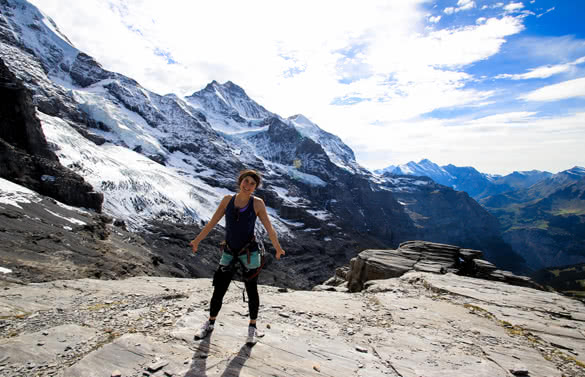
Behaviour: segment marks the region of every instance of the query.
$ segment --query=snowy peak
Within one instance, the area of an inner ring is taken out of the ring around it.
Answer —
[[[66,72],[73,63],[76,57],[79,52],[65,36],[60,31],[57,27],[54,21],[44,14],[35,6],[23,0],[7,0],[2,2],[4,9],[0,23],[5,31],[3,34],[11,37],[6,41],[15,46],[24,45],[28,49],[34,51],[41,61],[44,68],[51,76],[61,78],[68,76]],[[5,17],[9,17],[10,21],[8,23]]]
[[[376,172],[381,174],[388,173],[398,175],[404,175],[423,176],[428,177],[440,184],[451,186],[454,178],[449,172],[435,163],[427,159],[423,159],[417,163],[413,161],[411,161],[405,164],[397,166],[392,165],[384,169],[378,170]]]
[[[416,165],[418,169],[422,172],[428,173],[432,174],[436,176],[444,176],[449,178],[453,178],[452,177],[446,170],[435,163],[427,159],[423,159],[417,164]]]
[[[447,186],[459,191],[464,191],[476,199],[482,198],[504,192],[527,188],[552,176],[552,173],[535,170],[530,171],[514,172],[505,176],[495,175],[482,173],[470,166],[464,167],[459,167],[452,164],[440,166],[427,159],[423,159],[417,163],[413,161],[403,165],[395,166],[392,165],[384,169],[377,170],[374,172],[381,174],[387,173],[397,175],[427,176],[437,183]],[[585,169],[577,167],[562,173],[564,178],[566,175],[581,176],[585,176]],[[559,176],[556,180],[566,179]]]
[[[585,177],[585,168],[577,166],[576,166],[571,169],[567,170],[562,173],[564,173],[572,175],[579,177]]]
[[[297,114],[292,116],[291,115],[288,119],[291,121],[295,121],[294,122],[299,125],[304,125],[312,127],[316,127],[318,128],[315,123],[311,122],[308,118],[301,114]]]
[[[315,140],[319,139],[321,133],[325,132],[303,115],[298,114],[287,118],[288,123],[295,127],[303,136],[309,137]]]
[[[203,89],[185,98],[187,102],[197,108],[201,108],[210,111],[229,117],[238,123],[245,123],[251,120],[260,120],[275,115],[268,111],[249,97],[242,88],[230,81],[220,85],[215,79]]]
[[[353,151],[338,137],[323,130],[306,117],[300,114],[285,119],[267,110],[249,97],[242,88],[230,81],[221,84],[214,80],[202,90],[184,98],[189,104],[205,114],[210,124],[215,130],[233,137],[243,136],[244,138],[260,132],[267,132],[266,126],[277,120],[293,127],[303,136],[321,145],[331,161],[336,165],[352,172],[365,171],[357,164]]]
[[[585,178],[585,168],[576,166],[575,167],[558,173],[550,176],[550,178],[538,183],[542,186],[550,185],[557,186],[561,187],[562,186],[570,185]]]
[[[356,172],[363,169],[356,163],[354,152],[337,136],[323,130],[317,125],[301,114],[297,114],[285,119],[288,123],[296,128],[302,135],[311,139],[321,145],[333,163],[346,169]]]

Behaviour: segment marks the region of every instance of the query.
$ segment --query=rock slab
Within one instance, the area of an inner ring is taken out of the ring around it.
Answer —
[[[483,254],[480,250],[464,249],[457,246],[423,241],[410,241],[402,243],[396,250],[364,250],[350,261],[349,271],[343,274],[336,274],[333,280],[327,282],[331,285],[339,285],[344,282],[340,276],[344,276],[350,291],[355,292],[362,290],[366,281],[398,277],[410,271],[418,271],[442,274],[450,272],[462,275],[506,282],[510,284],[538,288],[540,287],[527,277],[519,276],[507,271],[498,270],[496,266],[487,261],[480,259]]]
[[[410,271],[398,278],[369,281],[360,293],[281,290],[275,287],[260,285],[261,305],[258,327],[266,334],[253,348],[246,345],[247,325],[247,304],[241,301],[241,290],[232,287],[227,294],[213,333],[204,340],[194,341],[193,335],[206,318],[212,286],[210,279],[190,279],[138,277],[115,281],[84,279],[24,285],[4,284],[0,289],[0,307],[8,307],[0,322],[0,376],[110,376],[116,372],[124,376],[302,376],[387,376],[400,377],[437,376],[510,376],[511,371],[526,371],[533,377],[585,376],[585,309],[582,303],[554,293],[458,275]],[[26,349],[39,353],[35,356],[18,357]]]

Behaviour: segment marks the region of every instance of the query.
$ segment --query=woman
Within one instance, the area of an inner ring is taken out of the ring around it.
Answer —
[[[249,312],[250,318],[247,343],[251,345],[256,343],[258,336],[262,336],[256,328],[256,323],[259,306],[259,297],[257,287],[258,274],[261,261],[257,243],[254,238],[254,228],[257,216],[261,220],[276,251],[276,260],[286,253],[278,242],[277,236],[270,222],[263,200],[252,195],[262,182],[259,173],[253,170],[243,170],[238,177],[239,192],[235,195],[226,195],[221,202],[212,218],[195,239],[190,242],[194,254],[197,252],[199,244],[208,234],[224,215],[226,215],[226,240],[219,267],[214,275],[213,281],[214,289],[210,304],[210,313],[209,318],[203,325],[199,333],[195,335],[195,339],[203,339],[213,331],[215,322],[222,305],[222,301],[232,279],[237,263],[242,264],[244,271],[245,286],[249,299]]]

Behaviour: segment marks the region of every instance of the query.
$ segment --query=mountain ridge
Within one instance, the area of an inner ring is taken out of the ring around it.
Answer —
[[[525,260],[531,269],[538,270],[547,267],[580,263],[585,262],[585,251],[582,246],[585,241],[585,230],[582,229],[585,222],[585,195],[582,188],[585,169],[579,166],[554,174],[536,170],[521,172],[514,172],[505,176],[500,176],[481,173],[472,167],[457,167],[451,164],[441,167],[427,159],[423,159],[418,163],[412,162],[397,167],[393,166],[377,172],[388,175],[399,174],[427,176],[439,183],[467,193],[475,199],[499,220],[505,241]]]
[[[490,196],[505,192],[514,191],[519,189],[526,188],[542,180],[551,177],[552,173],[537,170],[525,171],[515,171],[504,176],[495,174],[483,173],[470,166],[463,167],[459,167],[452,164],[441,166],[427,159],[423,159],[417,163],[412,160],[406,164],[396,166],[392,165],[386,168],[373,171],[379,174],[388,173],[398,175],[411,175],[426,176],[438,183],[455,189],[459,191],[464,191],[477,200]]]

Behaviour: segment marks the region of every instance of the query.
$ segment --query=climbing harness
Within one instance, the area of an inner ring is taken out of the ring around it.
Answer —
[[[245,283],[250,281],[259,275],[266,262],[265,257],[265,247],[260,237],[260,242],[256,242],[256,237],[255,235],[236,253],[230,248],[225,240],[220,243],[220,250],[227,253],[233,257],[229,265],[220,267],[224,271],[234,271],[236,268],[236,263],[239,262],[242,268],[242,278]],[[251,252],[255,251],[255,246],[257,246],[261,261],[260,265],[252,275],[246,277],[246,274],[249,270],[240,259],[239,257],[245,254],[247,255],[247,264],[249,265],[251,261]],[[245,287],[243,287],[242,290],[243,302],[247,302],[246,300]]]

